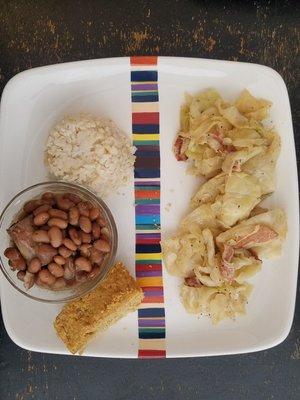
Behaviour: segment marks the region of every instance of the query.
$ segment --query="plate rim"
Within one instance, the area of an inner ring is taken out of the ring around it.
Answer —
[[[263,64],[226,60],[191,57],[162,56],[158,56],[157,70],[163,69],[163,67],[168,65],[172,66],[176,61],[182,63],[186,62],[190,63],[195,62],[208,64],[213,63],[217,66],[221,66],[224,64],[245,67],[263,71],[272,76],[280,85],[280,89],[284,92],[285,102],[287,107],[288,121],[293,139],[293,146],[289,150],[294,154],[291,153],[293,168],[298,183],[298,176],[296,152],[295,141],[292,119],[291,107],[287,87],[281,75],[274,69]],[[131,70],[130,61],[130,57],[111,57],[107,58],[103,58],[83,60],[60,63],[37,67],[19,72],[6,83],[1,96],[0,113],[0,141],[2,140],[3,134],[2,126],[3,110],[9,91],[22,81],[41,72],[54,70],[59,71],[67,68],[93,66],[98,63],[103,66],[112,64],[120,66],[124,65],[124,70]],[[276,346],[283,342],[287,337],[292,327],[295,311],[297,290],[297,280],[298,268],[295,268],[295,276],[293,296],[293,306],[289,310],[289,315],[286,319],[286,323],[278,337],[272,339],[261,345],[249,346],[243,350],[228,350],[213,352],[208,352],[180,353],[167,354],[166,358],[174,358],[197,357],[225,355],[250,353],[265,350]],[[3,322],[7,332],[12,341],[20,347],[30,351],[41,352],[41,350],[21,342],[11,329],[8,322],[6,312],[3,306],[3,295],[1,298]],[[97,355],[97,357],[114,358],[138,358],[121,353],[118,355]],[[296,224],[298,228],[296,241],[299,243],[299,206],[295,214]],[[70,354],[67,352],[52,351],[44,348],[43,352],[54,354]],[[295,184],[296,192],[299,199],[299,189],[298,184]],[[166,345],[167,349],[168,336],[167,334],[166,339]],[[85,356],[95,356],[90,353]],[[299,247],[297,254],[299,260]],[[196,67],[191,65],[191,69]],[[0,282],[4,278],[1,277]],[[297,261],[295,256],[295,263]],[[160,60],[163,62],[161,65]]]

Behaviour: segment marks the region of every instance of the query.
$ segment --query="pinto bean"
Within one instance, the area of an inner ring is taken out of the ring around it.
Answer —
[[[41,229],[33,232],[32,236],[32,240],[35,242],[42,243],[50,243],[50,239],[47,231]]]
[[[97,248],[92,247],[90,251],[90,261],[94,264],[101,264],[104,258],[103,253],[96,249]]]
[[[54,198],[54,194],[51,192],[45,192],[44,194],[43,192],[42,199],[43,200],[52,200]]]
[[[50,286],[54,284],[56,280],[55,276],[50,273],[48,269],[43,269],[39,271],[38,276],[38,277],[42,283],[43,283]]]
[[[28,201],[23,207],[24,212],[26,212],[28,214],[32,213],[35,209],[41,205],[43,205],[42,204],[41,200],[30,200],[32,201]]]
[[[80,231],[80,234],[81,240],[83,244],[90,243],[92,239],[91,234],[83,232],[84,231]]]
[[[51,274],[57,278],[62,277],[64,274],[64,268],[60,265],[55,263],[55,262],[51,262],[53,263],[48,264],[48,269],[51,273]]]
[[[54,196],[54,194],[50,192],[46,192],[42,195],[41,199],[43,204],[48,204],[50,206],[54,206],[56,202]]]
[[[79,203],[78,203],[77,207],[79,211],[80,215],[88,218],[90,213],[90,205],[91,207],[90,203],[86,202],[81,202]]]
[[[50,216],[50,217],[55,218],[64,219],[62,220],[67,220],[68,218],[68,214],[64,211],[57,209],[51,208],[48,212]]]
[[[67,211],[75,205],[72,201],[67,198],[63,196],[57,195],[59,196],[56,196],[57,207],[62,210]]]
[[[67,228],[68,222],[66,220],[59,218],[51,218],[50,220],[49,218],[48,224],[50,227],[55,226],[56,226],[61,229],[63,229]]]
[[[69,231],[69,235],[71,240],[78,246],[82,245],[81,244],[81,239],[79,234],[75,228],[70,228]]]
[[[93,243],[94,248],[104,253],[108,253],[110,250],[110,245],[106,240],[100,239]]]
[[[56,279],[55,283],[52,285],[52,289],[57,290],[64,288],[66,286],[66,282],[64,278],[63,277],[59,277],[61,278]]]
[[[104,218],[100,216],[100,217],[97,218],[96,221],[100,226],[102,228],[106,227],[107,226],[107,222]]]
[[[80,253],[83,256],[89,258],[91,254],[91,250],[92,246],[93,245],[85,243],[83,244],[79,247]]]
[[[50,215],[46,212],[41,212],[34,217],[33,222],[36,226],[41,226],[45,224],[46,224],[50,217]]]
[[[39,214],[44,212],[48,212],[50,208],[51,208],[49,204],[44,204],[40,206],[34,210],[33,211],[33,215],[35,216]]]
[[[92,230],[93,238],[97,240],[98,239],[100,238],[101,233],[101,229],[99,224],[95,222],[93,222],[92,225]]]
[[[63,241],[64,246],[70,250],[72,251],[76,251],[77,250],[77,246],[76,245],[71,239],[67,238],[66,237]]]
[[[42,204],[49,205],[51,207],[55,206],[56,203],[54,197],[53,199],[49,199],[41,200]]]
[[[76,259],[75,258],[75,263],[76,271],[83,271],[90,272],[92,268],[91,262],[86,258],[81,256]]]
[[[5,257],[12,261],[19,259],[21,256],[21,255],[18,249],[14,247],[8,247],[4,252]]]
[[[91,221],[93,221],[97,219],[100,215],[101,214],[99,209],[95,207],[94,207],[90,210],[89,215],[89,217]]]
[[[59,247],[58,251],[59,255],[60,255],[64,258],[66,259],[70,257],[72,255],[72,251],[64,246],[60,246],[62,247]]]
[[[64,198],[66,198],[73,202],[75,204],[77,204],[82,201],[80,197],[75,194],[71,193],[66,193],[65,195],[64,193]]]
[[[66,263],[66,259],[60,255],[56,255],[53,259],[56,264],[63,265]]]
[[[63,241],[63,235],[61,230],[56,226],[52,226],[49,230],[48,233],[48,237],[49,235],[51,245],[55,248],[57,248],[61,246]]]
[[[22,270],[26,270],[26,268],[27,268],[25,259],[21,256],[21,257],[12,261],[11,262],[11,266],[14,268],[12,269]]]
[[[79,217],[80,217],[80,213],[77,207],[72,207],[69,211],[69,223],[74,226],[78,225]]]
[[[110,237],[110,233],[108,228],[106,227],[102,228],[101,229],[101,236],[103,236],[106,238],[104,239],[109,239]]]
[[[84,216],[81,216],[79,219],[79,225],[82,231],[89,234],[92,230],[92,227],[90,219]]]
[[[37,273],[41,268],[41,261],[36,257],[32,259],[29,263],[28,267],[28,271],[31,273]]]

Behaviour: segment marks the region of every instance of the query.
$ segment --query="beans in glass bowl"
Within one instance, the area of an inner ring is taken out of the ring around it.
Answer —
[[[61,290],[79,285],[86,281],[93,279],[100,274],[103,263],[106,257],[111,250],[111,241],[108,223],[101,209],[77,195],[72,193],[43,192],[41,196],[25,203],[22,210],[17,216],[16,221],[9,227],[8,232],[12,243],[4,252],[5,257],[9,260],[9,266],[16,274],[18,279],[23,281],[24,287],[27,291],[35,285],[56,291]]]

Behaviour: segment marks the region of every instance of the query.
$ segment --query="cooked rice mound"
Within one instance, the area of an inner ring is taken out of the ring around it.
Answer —
[[[91,115],[85,114],[78,114],[64,117],[51,131],[48,138],[45,153],[45,159],[51,173],[57,178],[66,181],[80,184],[88,187],[94,191],[100,196],[104,197],[126,184],[133,174],[133,167],[135,160],[134,152],[136,148],[131,145],[130,139],[117,127],[113,121],[103,118],[97,118]]]

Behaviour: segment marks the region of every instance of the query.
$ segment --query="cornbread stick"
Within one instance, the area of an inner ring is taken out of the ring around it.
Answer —
[[[143,298],[143,292],[137,283],[127,270],[122,263],[117,263],[111,270],[103,282],[95,289],[82,298],[73,301],[64,306],[62,310],[55,320],[54,325],[58,335],[63,341],[71,353],[82,353],[88,342],[94,337],[97,332],[103,332],[125,315],[137,309]]]

